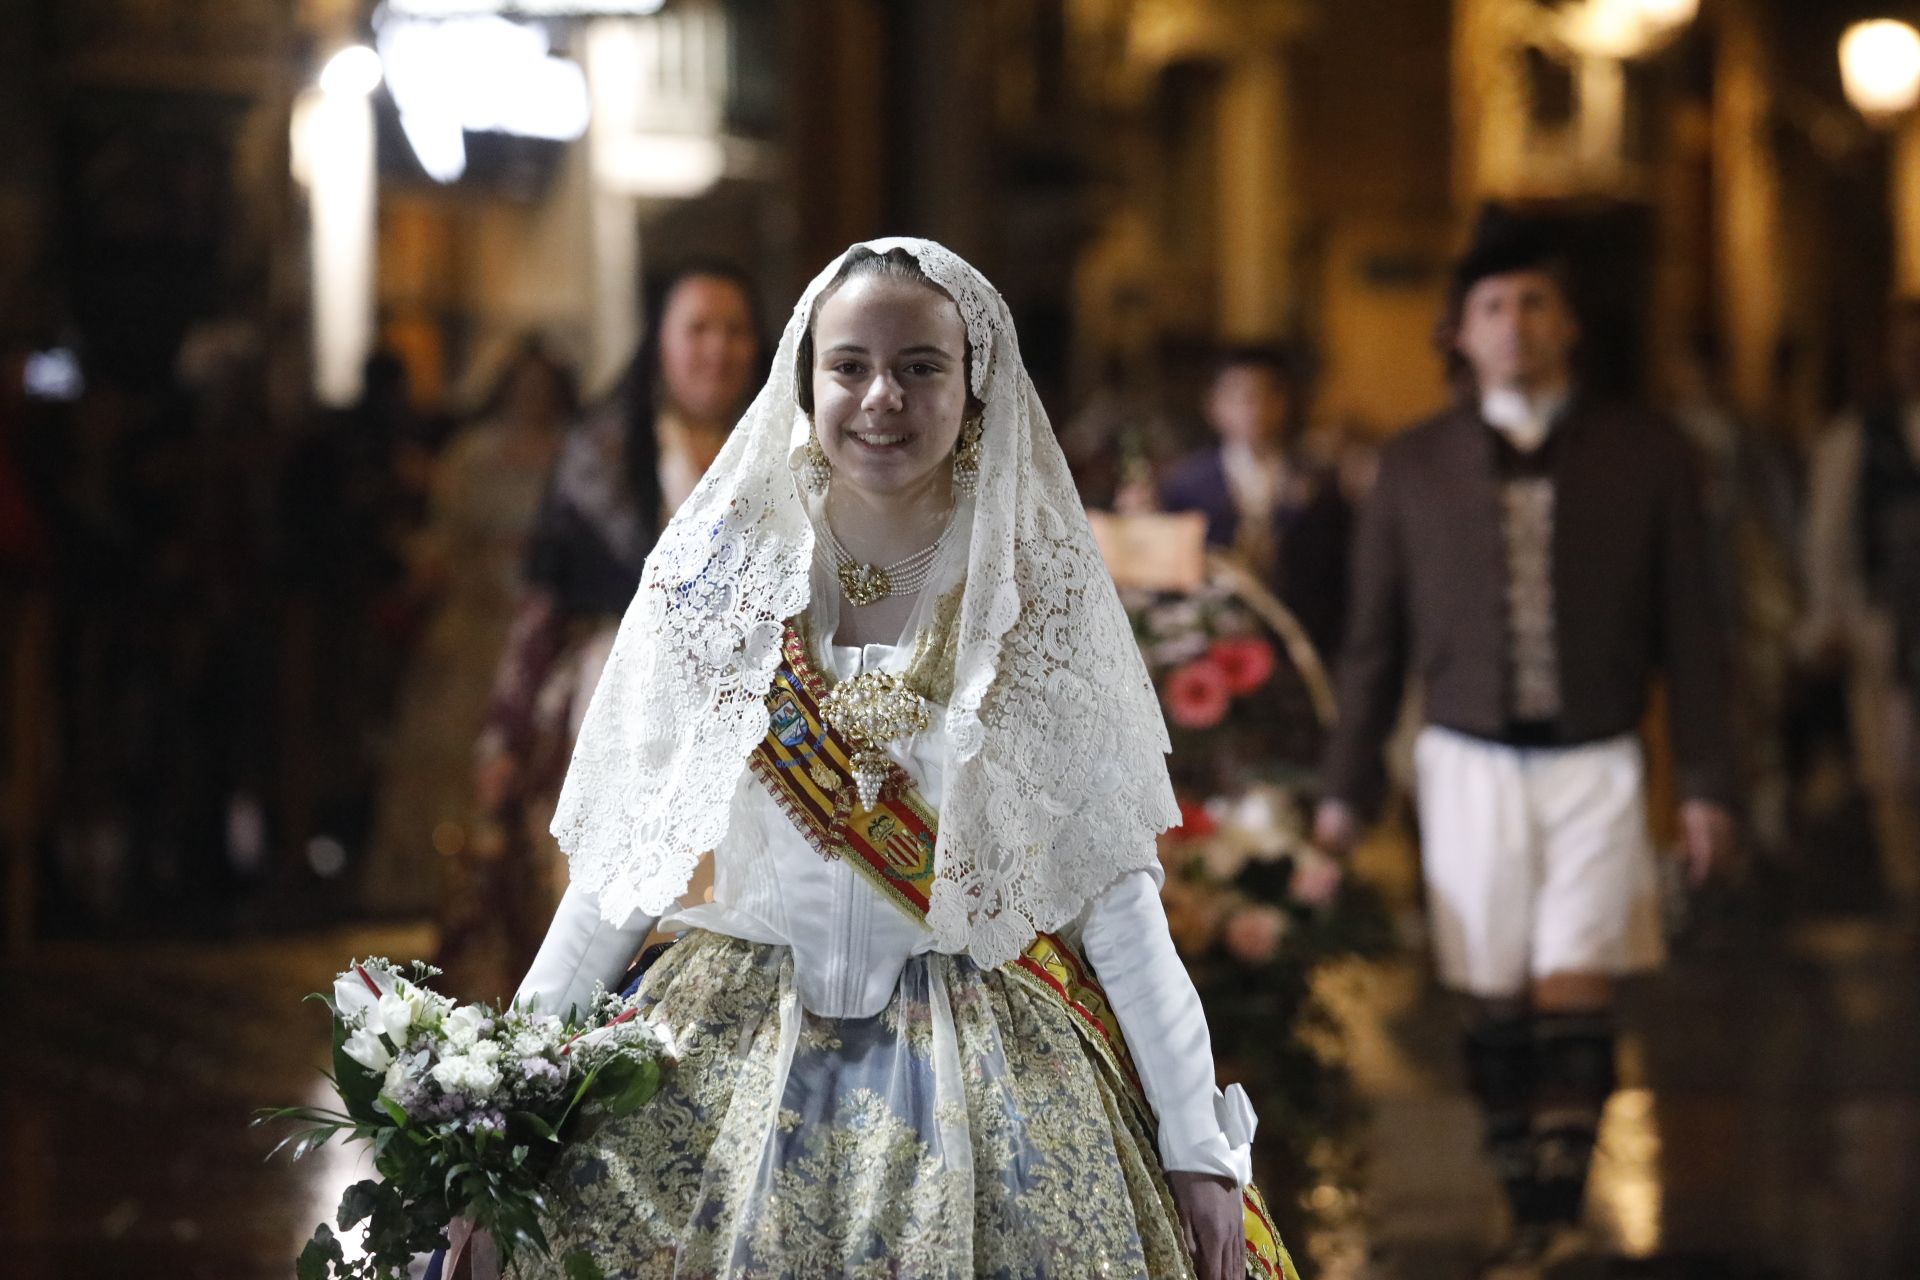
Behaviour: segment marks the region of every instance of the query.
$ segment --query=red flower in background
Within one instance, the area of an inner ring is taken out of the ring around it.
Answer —
[[[1223,670],[1210,657],[1188,663],[1176,669],[1168,676],[1164,695],[1169,715],[1178,726],[1190,729],[1209,728],[1219,723],[1229,709],[1231,694],[1228,678]]]
[[[1225,678],[1230,693],[1237,696],[1253,692],[1265,684],[1274,672],[1276,658],[1272,646],[1262,638],[1251,636],[1219,640],[1213,645],[1207,659],[1219,668]]]
[[[1218,825],[1202,804],[1183,799],[1178,802],[1181,823],[1171,832],[1181,839],[1201,839],[1216,833]]]

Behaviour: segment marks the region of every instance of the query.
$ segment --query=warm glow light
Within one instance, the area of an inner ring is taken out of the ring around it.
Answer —
[[[382,79],[381,59],[373,49],[363,45],[353,45],[340,50],[326,63],[317,81],[323,92],[334,96],[366,97],[377,89]]]
[[[1902,21],[1882,19],[1856,23],[1842,35],[1839,52],[1843,84],[1849,101],[1865,116],[1882,119],[1900,114],[1920,103],[1920,31]]]
[[[1698,14],[1699,0],[1636,0],[1636,6],[1646,22],[1662,31],[1673,31],[1690,23]]]
[[[1646,1258],[1658,1253],[1663,1243],[1665,1223],[1664,1184],[1662,1178],[1662,1142],[1654,1096],[1645,1088],[1626,1088],[1614,1093],[1605,1110],[1588,1191],[1589,1211],[1606,1235],[1610,1235],[1619,1251],[1629,1257]]]
[[[1698,0],[1587,0],[1562,10],[1562,31],[1567,41],[1577,50],[1590,56],[1629,59],[1644,55],[1687,25],[1698,13]]]
[[[401,125],[423,168],[438,181],[450,182],[465,170],[464,132],[493,132],[563,141],[575,140],[585,132],[591,114],[586,76],[577,62],[551,56],[545,30],[487,15],[436,21],[390,19],[380,25],[378,43],[389,86],[400,114]]]
[[[315,396],[325,405],[342,408],[355,402],[361,390],[362,366],[373,341],[376,181],[373,106],[364,95],[309,89],[296,101],[293,113],[291,146],[294,175],[306,188],[309,202],[313,370]]]
[[[726,153],[718,139],[700,136],[632,133],[611,140],[600,150],[599,173],[609,188],[628,195],[657,198],[694,198],[712,187],[726,172]]]
[[[525,17],[602,17],[649,16],[664,8],[665,0],[387,0],[386,10],[394,16],[432,18],[497,14]]]

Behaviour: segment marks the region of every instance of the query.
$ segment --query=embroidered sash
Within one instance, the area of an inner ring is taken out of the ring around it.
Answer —
[[[819,708],[829,689],[812,662],[804,636],[791,621],[783,634],[783,659],[766,697],[770,727],[750,759],[750,768],[807,841],[826,858],[846,858],[883,896],[917,920],[925,921],[933,875],[938,816],[919,795],[910,776],[896,765],[872,810],[859,805],[852,776],[850,744],[825,719]],[[1096,978],[1074,948],[1058,935],[1041,933],[1008,970],[1013,977],[1063,1003],[1085,1041],[1125,1086],[1125,1095],[1149,1135],[1158,1128],[1116,1016]],[[1248,1280],[1299,1280],[1258,1190],[1250,1184],[1243,1192]]]

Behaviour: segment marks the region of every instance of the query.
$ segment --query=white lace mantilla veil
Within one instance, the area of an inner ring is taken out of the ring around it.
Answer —
[[[885,238],[864,245],[877,254],[904,248],[960,308],[970,345],[972,390],[985,407],[981,469],[968,548],[953,692],[945,722],[947,769],[928,919],[939,948],[992,968],[1016,957],[1038,932],[1064,926],[1120,875],[1155,863],[1155,837],[1178,819],[1164,758],[1170,744],[1159,704],[1049,422],[1022,362],[1006,302],[974,268],[937,243]],[[652,552],[584,721],[552,824],[577,886],[598,895],[606,919],[661,913],[683,892],[699,859],[723,840],[737,782],[769,724],[764,698],[779,662],[783,622],[808,608],[815,535],[795,477],[809,427],[795,397],[795,357],[817,297],[840,268],[838,259],[815,278],[793,308],[766,384]]]

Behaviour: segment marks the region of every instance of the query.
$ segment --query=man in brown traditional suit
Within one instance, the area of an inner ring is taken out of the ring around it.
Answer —
[[[1467,402],[1409,430],[1388,444],[1355,547],[1353,597],[1340,673],[1340,720],[1329,745],[1316,837],[1335,852],[1350,847],[1383,790],[1382,747],[1395,722],[1409,670],[1424,688],[1425,726],[1416,745],[1417,798],[1436,961],[1443,981],[1476,1001],[1465,1046],[1471,1084],[1485,1111],[1489,1145],[1507,1191],[1517,1230],[1488,1273],[1526,1275],[1581,1246],[1577,1224],[1600,1113],[1614,1086],[1613,979],[1662,962],[1657,875],[1646,827],[1644,764],[1637,733],[1654,675],[1666,675],[1682,795],[1681,832],[1696,881],[1730,853],[1732,783],[1724,647],[1701,515],[1680,438],[1648,414],[1603,406],[1580,396],[1571,360],[1580,334],[1558,249],[1539,224],[1491,210],[1453,281],[1454,346],[1473,376]]]

